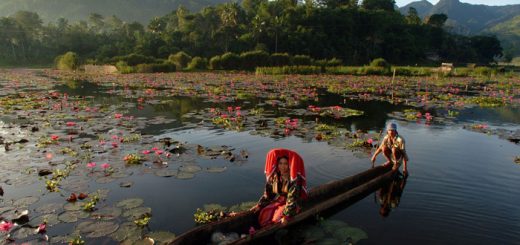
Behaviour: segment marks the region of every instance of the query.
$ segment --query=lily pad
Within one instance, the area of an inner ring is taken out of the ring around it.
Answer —
[[[86,237],[90,238],[94,238],[106,236],[111,234],[115,232],[119,227],[120,226],[116,223],[110,222],[97,222],[88,221],[80,223],[77,227],[77,231],[78,229],[82,234],[86,234]]]
[[[137,226],[132,222],[124,222],[126,223],[121,224],[119,229],[115,232],[110,235],[110,237],[118,242],[126,241],[131,243],[132,242],[139,240],[142,236],[143,232],[142,228],[141,228]]]
[[[46,222],[49,227],[60,223],[59,219],[58,221],[58,216],[55,214],[44,214],[46,215],[39,216],[35,218],[31,221],[32,224],[37,225],[41,224],[44,222]]]
[[[193,173],[185,172],[179,172],[176,177],[178,179],[190,179],[194,178],[195,175]]]
[[[315,225],[307,227],[303,232],[303,236],[304,235],[306,241],[316,241],[325,238],[326,234],[323,229],[322,229],[318,226],[313,226]]]
[[[35,212],[43,214],[50,214],[55,213],[63,207],[63,205],[59,203],[48,203],[50,204],[45,204],[41,206],[37,207],[36,206]]]
[[[79,201],[75,202],[66,203],[63,207],[66,211],[77,211],[82,209],[83,202],[77,202]]]
[[[336,230],[341,228],[348,227],[348,224],[342,221],[336,220],[325,220],[320,223],[320,224],[323,229],[327,232],[331,233],[331,234]]]
[[[137,207],[143,204],[144,202],[144,200],[140,198],[132,198],[130,199],[126,199],[119,202],[118,202],[116,206],[125,209],[132,209]]]
[[[13,205],[17,207],[27,207],[39,201],[41,199],[38,197],[29,196],[27,197],[21,198],[15,201],[14,201]]]
[[[92,213],[91,216],[91,217],[95,219],[106,220],[110,220],[114,219],[118,217],[122,214],[122,209],[115,207],[106,207]]]
[[[164,168],[166,169],[160,169],[154,172],[155,175],[161,177],[173,177],[177,176],[178,172],[178,170],[172,170],[168,169]]]
[[[345,243],[337,239],[333,238],[325,238],[327,239],[320,240],[313,244],[320,245],[330,245],[345,244]]]
[[[35,229],[27,227],[22,227],[16,231],[13,236],[14,236],[15,239],[23,239],[35,234],[34,233]]]
[[[101,177],[96,179],[96,183],[103,184],[111,183],[112,182],[116,180],[116,178],[109,176],[103,176],[105,177]]]
[[[245,203],[238,204],[230,207],[229,210],[231,212],[237,212],[246,211],[250,209],[252,207],[258,203],[256,202],[243,202]]]
[[[152,238],[155,242],[155,244],[170,244],[174,241],[176,236],[173,233],[165,231],[157,231],[155,232],[154,232],[147,234],[147,238],[148,237]]]
[[[133,182],[131,181],[125,181],[127,182],[122,182],[120,183],[120,187],[127,188],[131,187],[133,184]]]
[[[66,223],[71,223],[76,222],[80,219],[87,218],[89,215],[90,214],[82,211],[68,211],[63,213],[58,216],[58,220],[59,220]]]
[[[368,238],[367,234],[362,230],[358,228],[352,227],[343,227],[338,229],[333,233],[334,237],[342,241],[346,241],[348,238],[352,239],[352,243],[356,243],[360,240]]]
[[[179,167],[179,171],[187,173],[196,173],[202,170],[203,169],[199,166],[195,165],[184,165]]]
[[[137,207],[139,208],[134,208],[126,211],[123,213],[123,217],[132,218],[130,219],[135,219],[139,218],[143,215],[147,214],[151,214],[152,210],[151,208],[147,207]]]
[[[219,204],[205,204],[203,207],[204,211],[208,212],[211,211],[226,211],[227,209],[227,208]]]

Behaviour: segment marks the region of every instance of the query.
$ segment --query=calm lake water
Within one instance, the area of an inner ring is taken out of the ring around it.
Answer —
[[[320,91],[319,106],[339,105],[364,111],[366,115],[337,121],[330,119],[334,124],[354,131],[358,129],[379,132],[389,120],[398,123],[398,131],[406,140],[409,157],[409,176],[397,207],[392,208],[387,218],[381,216],[377,193],[371,194],[362,200],[328,218],[343,221],[366,232],[369,238],[358,244],[520,244],[520,165],[514,163],[513,159],[520,154],[520,146],[495,136],[464,130],[462,125],[476,122],[489,124],[491,128],[495,127],[520,128],[520,108],[477,109],[463,109],[454,125],[427,125],[420,123],[393,120],[386,115],[394,111],[402,111],[407,107],[376,101],[348,101],[344,104],[343,98]],[[305,162],[308,184],[310,188],[369,169],[371,165],[368,153],[354,153],[350,150],[293,136],[277,139],[253,135],[248,132],[233,132],[220,129],[200,128],[185,128],[183,122],[192,120],[180,117],[186,112],[215,106],[196,97],[172,97],[167,105],[146,105],[140,109],[132,109],[128,114],[137,117],[163,116],[176,119],[174,122],[147,127],[143,132],[158,138],[169,137],[180,141],[207,146],[224,145],[249,151],[249,158],[245,162],[232,163],[223,159],[198,161],[200,166],[228,166],[224,173],[199,172],[194,179],[159,178],[154,175],[132,175],[124,180],[135,182],[131,188],[120,188],[118,181],[97,186],[93,182],[91,189],[108,188],[113,190],[107,199],[108,203],[131,197],[141,197],[154,212],[150,225],[151,230],[167,230],[179,235],[194,226],[193,213],[205,204],[217,203],[228,207],[242,202],[259,200],[265,181],[263,170],[266,153],[272,148],[282,147],[292,149],[301,154]],[[126,99],[101,93],[101,88],[86,82],[82,87],[73,89],[60,85],[57,90],[73,95],[90,95],[105,103],[120,103]],[[24,196],[31,193],[31,186],[17,190],[15,196]],[[258,101],[253,100],[248,103],[233,103],[245,107],[253,107]],[[381,164],[384,158],[380,154],[376,164]],[[273,110],[279,116],[284,112]],[[273,109],[266,105],[267,110]]]

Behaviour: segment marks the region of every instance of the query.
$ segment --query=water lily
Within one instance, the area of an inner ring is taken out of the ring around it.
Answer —
[[[114,118],[119,119],[123,117],[123,114],[119,113],[115,113]]]
[[[110,166],[110,164],[109,163],[104,163],[100,165],[102,169],[106,171],[106,168],[107,170]]]
[[[14,225],[13,223],[8,221],[6,222],[7,221],[2,221],[0,224],[0,231],[5,232],[9,232]]]
[[[66,122],[66,126],[71,127],[75,126],[77,124],[74,122]]]
[[[146,155],[150,154],[152,152],[149,150],[143,150],[142,153]]]
[[[59,136],[57,135],[52,135],[50,136],[52,141],[57,141],[59,138]]]
[[[46,222],[41,223],[37,228],[36,227],[35,233],[40,234],[44,234],[46,231]]]
[[[96,167],[96,163],[94,162],[89,162],[91,163],[87,163],[87,168],[89,168],[92,172],[95,167]]]
[[[370,138],[368,140],[367,138],[367,143],[371,145],[373,144],[373,140],[374,139]]]
[[[156,155],[160,155],[163,154],[164,151],[162,150],[156,150],[155,153]]]

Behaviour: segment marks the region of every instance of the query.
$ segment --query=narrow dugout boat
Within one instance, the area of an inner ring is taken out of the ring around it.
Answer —
[[[396,172],[391,171],[391,166],[379,166],[349,177],[335,181],[316,187],[309,191],[307,200],[302,205],[302,211],[291,219],[284,228],[294,225],[340,205],[346,207],[360,200],[376,190],[389,181],[395,176]],[[232,217],[227,217],[218,221],[196,227],[177,237],[172,244],[176,245],[193,244],[207,244],[211,242],[211,235],[217,231],[224,233],[235,232],[241,234],[248,234],[248,231],[251,226],[258,228],[258,212],[245,211]],[[252,243],[273,234],[282,227],[281,223],[258,229],[254,235],[248,235],[235,241],[230,244],[247,244]]]

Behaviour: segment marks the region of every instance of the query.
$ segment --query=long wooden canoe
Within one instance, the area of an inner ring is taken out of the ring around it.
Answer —
[[[298,223],[341,204],[346,207],[360,200],[376,190],[392,179],[396,172],[390,171],[392,166],[379,166],[352,176],[325,184],[310,190],[307,200],[302,205],[302,212],[297,215],[286,224],[284,228],[294,225]],[[175,245],[194,244],[207,244],[211,242],[211,235],[217,231],[224,233],[235,232],[239,234],[248,234],[248,230],[251,226],[258,227],[258,212],[247,211],[232,217],[228,217],[216,222],[198,226],[179,236],[171,243]],[[256,233],[237,240],[231,244],[241,244],[250,243],[273,234],[283,226],[280,224],[275,224],[257,231]]]

